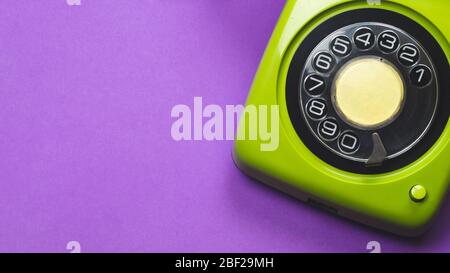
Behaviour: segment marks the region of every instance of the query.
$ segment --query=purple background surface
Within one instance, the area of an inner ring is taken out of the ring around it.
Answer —
[[[314,209],[245,177],[235,168],[230,155],[232,141],[193,141],[175,142],[170,135],[172,107],[177,104],[193,105],[193,96],[202,96],[204,104],[243,104],[259,61],[284,3],[276,0],[116,0],[82,0],[82,6],[68,6],[65,0],[41,1],[19,0],[2,0],[0,13],[0,251],[47,251],[66,252],[67,241],[79,241],[83,252],[100,251],[156,251],[160,252],[241,251],[271,252],[340,251],[366,252],[367,241],[379,240],[383,251],[450,251],[450,204],[448,198],[431,231],[417,239],[405,239],[374,230]]]

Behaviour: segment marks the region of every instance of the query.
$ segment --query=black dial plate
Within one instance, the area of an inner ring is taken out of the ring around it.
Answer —
[[[289,68],[286,91],[288,111],[293,125],[301,139],[312,152],[328,163],[341,169],[359,173],[381,173],[397,169],[411,163],[429,149],[443,131],[449,116],[449,109],[443,105],[450,103],[450,95],[440,90],[448,90],[449,84],[444,79],[450,76],[449,66],[444,53],[432,36],[422,27],[405,16],[393,12],[376,9],[360,9],[340,14],[325,22],[310,33],[297,50]],[[396,119],[384,127],[371,130],[358,128],[344,121],[334,107],[331,96],[334,78],[341,67],[350,60],[365,56],[375,56],[393,65],[403,78],[406,98],[402,110]],[[380,166],[367,166],[374,149],[373,133],[383,143],[386,151],[385,159]]]
[[[303,115],[311,131],[320,143],[339,156],[356,161],[367,162],[373,151],[373,144],[372,133],[378,133],[386,151],[386,159],[396,157],[410,149],[425,135],[433,120],[438,101],[438,88],[433,64],[428,54],[416,40],[404,31],[389,25],[371,22],[353,24],[339,29],[330,34],[317,45],[310,54],[302,71],[300,79],[303,86],[299,90],[299,97]],[[385,127],[370,130],[358,128],[351,124],[347,124],[334,106],[333,89],[333,82],[340,68],[350,61],[360,58],[376,58],[395,67],[402,79],[405,92],[405,97],[401,112],[398,117]],[[322,119],[332,118],[333,122],[321,123]],[[335,140],[328,140],[337,133],[340,137]],[[351,41],[361,42],[360,46]],[[337,130],[331,130],[334,125]],[[364,44],[368,46],[361,49]],[[400,46],[403,50],[399,51]]]

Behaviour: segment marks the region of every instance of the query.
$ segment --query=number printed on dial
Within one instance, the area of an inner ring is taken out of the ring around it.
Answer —
[[[340,132],[338,123],[334,119],[330,118],[327,118],[320,123],[318,127],[318,133],[321,138],[327,141],[329,141],[333,140],[337,138]]]
[[[304,87],[305,89],[310,95],[315,96],[322,94],[326,87],[325,81],[324,78],[319,75],[315,74],[311,74],[306,77],[304,83]]]
[[[411,82],[415,85],[419,87],[424,87],[430,83],[432,79],[432,74],[431,69],[424,65],[417,65],[411,70],[410,75]]]
[[[340,150],[344,153],[349,154],[351,154],[355,152],[359,149],[359,140],[357,136],[354,133],[350,132],[344,132],[340,137],[338,141],[338,146]]]
[[[364,27],[357,30],[354,35],[354,42],[357,47],[362,50],[367,50],[373,47],[375,43],[375,35],[371,29],[366,27]]]
[[[322,73],[327,73],[331,71],[336,62],[333,56],[330,54],[326,52],[322,52],[318,54],[317,55],[313,61],[313,65],[316,70]]]
[[[310,118],[317,120],[319,120],[323,118],[327,115],[327,106],[324,100],[320,99],[312,99],[307,103],[306,108],[306,112]]]
[[[399,49],[398,56],[399,62],[403,65],[408,67],[413,65],[418,62],[420,56],[418,48],[415,45],[411,44],[405,44]]]
[[[340,57],[342,57],[346,56],[351,52],[352,48],[351,42],[349,38],[343,35],[342,35],[333,39],[330,47],[332,52],[336,55]]]
[[[392,31],[388,30],[383,32],[379,35],[378,44],[380,50],[386,53],[391,53],[395,51],[398,47],[400,43],[400,41],[396,33]]]

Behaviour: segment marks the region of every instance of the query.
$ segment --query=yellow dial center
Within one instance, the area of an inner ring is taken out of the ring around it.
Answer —
[[[404,87],[402,79],[398,71],[390,64],[377,57],[363,57],[351,61],[340,70],[335,81],[332,97],[336,109],[343,118],[348,122],[359,127],[368,129],[372,128],[381,127],[391,122],[397,115],[402,107],[404,99]]]

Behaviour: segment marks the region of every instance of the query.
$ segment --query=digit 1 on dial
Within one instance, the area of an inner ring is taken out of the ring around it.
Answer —
[[[432,79],[432,74],[431,69],[424,65],[417,65],[411,70],[410,74],[410,78],[413,84],[419,87],[424,87],[430,83]]]

